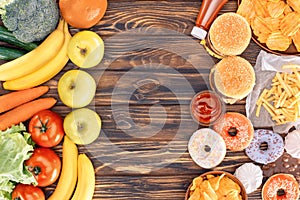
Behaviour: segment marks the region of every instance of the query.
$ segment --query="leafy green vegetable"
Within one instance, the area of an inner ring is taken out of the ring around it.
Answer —
[[[20,124],[4,131],[0,131],[0,164],[1,162],[0,169],[0,199],[7,200],[11,199],[10,195],[16,183],[32,184],[36,185],[37,183],[33,176],[24,165],[24,161],[30,158],[32,153],[33,149],[32,141],[30,137],[30,134],[25,132],[27,130],[23,124]]]
[[[57,3],[53,0],[5,0],[9,2],[1,5],[2,7],[2,19],[3,23],[9,30],[13,32],[14,36],[19,40],[26,43],[36,41],[41,41],[50,33],[55,29],[57,24],[59,20],[59,11]]]
[[[4,14],[5,12],[5,6],[9,4],[15,0],[1,0],[0,3],[0,14]]]

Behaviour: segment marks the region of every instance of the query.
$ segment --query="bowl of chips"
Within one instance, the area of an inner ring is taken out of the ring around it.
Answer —
[[[197,200],[201,199],[214,200],[222,199],[233,200],[246,200],[248,199],[245,188],[239,180],[233,175],[227,172],[223,171],[211,171],[203,174],[193,179],[192,183],[191,183],[186,192],[185,200]]]
[[[279,55],[300,55],[300,0],[238,0],[238,6],[237,13],[241,15],[246,18],[251,27],[252,31],[252,38],[255,43],[268,52]]]

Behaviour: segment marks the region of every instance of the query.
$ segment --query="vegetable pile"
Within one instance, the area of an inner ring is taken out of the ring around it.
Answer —
[[[69,52],[75,48],[74,55],[79,54],[83,48],[86,53],[82,58],[85,63],[91,63],[96,59],[97,63],[90,67],[97,65],[102,59],[104,51],[104,45],[102,40],[95,32],[93,37],[83,34],[86,38],[72,39],[75,46],[69,45],[72,38],[67,25],[71,25],[64,15],[67,8],[62,6],[66,1],[60,0],[61,6],[53,0],[0,0],[0,14],[4,26],[0,26],[0,41],[6,44],[0,48],[0,59],[5,61],[0,68],[0,81],[3,81],[3,90],[16,90],[0,96],[0,163],[5,163],[0,166],[0,200],[14,200],[18,199],[27,200],[31,199],[38,200],[45,200],[44,188],[57,182],[55,190],[49,195],[49,200],[65,199],[84,200],[92,199],[95,187],[95,174],[93,164],[85,154],[79,154],[75,141],[68,135],[64,135],[67,131],[80,139],[80,144],[90,143],[97,139],[101,128],[101,120],[97,113],[88,109],[82,109],[81,118],[77,116],[77,120],[67,121],[50,109],[56,104],[57,100],[52,97],[41,97],[49,91],[49,87],[42,84],[48,81],[58,74],[69,61]],[[90,27],[97,24],[104,15],[107,7],[107,0],[102,0],[94,5],[95,1],[88,2],[78,1],[75,7],[67,14],[74,22],[86,24]],[[62,145],[62,158],[60,158],[52,148],[58,145]],[[73,125],[81,127],[88,120],[88,126],[81,132],[72,129]],[[81,96],[86,93],[86,88],[91,89],[87,84],[83,91],[76,87],[71,87]],[[86,81],[75,79],[79,85],[84,85]],[[93,76],[89,76],[90,81],[96,86]],[[88,18],[96,11],[98,13],[92,18]],[[69,82],[59,81],[64,86]],[[66,95],[73,90],[65,90]],[[75,112],[70,112],[69,116],[73,116]],[[78,43],[85,43],[79,48]],[[78,17],[83,12],[82,18],[78,19]],[[87,134],[94,137],[90,140]],[[95,92],[93,90],[91,98],[93,98]],[[97,42],[93,42],[96,36]],[[39,41],[37,45],[34,41]],[[28,125],[28,129],[23,124]],[[89,7],[94,9],[85,9]],[[89,100],[86,105],[90,104]]]

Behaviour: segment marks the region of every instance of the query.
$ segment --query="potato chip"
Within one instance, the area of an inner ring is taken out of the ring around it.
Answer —
[[[287,3],[284,10],[284,15],[286,15],[292,12],[293,12],[293,11],[289,5]]]
[[[203,181],[200,187],[201,189],[201,191],[205,191],[206,194],[213,200],[217,200],[218,198],[217,194],[216,193],[210,184],[208,180],[204,180],[206,181]]]
[[[268,11],[266,5],[267,5],[267,1],[265,0],[254,0],[254,9],[257,16],[262,17],[267,17],[269,16]]]
[[[190,191],[191,189],[192,191],[196,189],[198,186],[199,188],[201,184],[203,180],[204,179],[200,176],[195,178],[194,177],[192,184]]]
[[[211,174],[207,174],[209,175],[206,175],[206,177],[208,180],[214,178],[215,176]]]
[[[216,176],[215,178],[215,176],[212,178],[208,180],[214,190],[217,191],[219,188],[220,183],[221,179],[226,175],[224,174],[220,175],[222,176]]]
[[[242,1],[238,8],[237,13],[244,17],[248,22],[250,24],[252,19],[255,17],[255,12],[254,7],[253,0],[242,0]]]
[[[269,37],[271,33],[261,33],[257,35],[257,40],[262,43],[266,43],[268,38]]]
[[[232,191],[238,191],[239,194],[241,191],[240,186],[231,179],[226,176],[225,177],[221,179],[220,183],[219,188],[217,191],[217,193],[221,194],[222,196],[226,196],[228,194]]]
[[[288,49],[291,43],[291,39],[289,37],[285,36],[279,31],[278,31],[270,34],[266,42],[267,47],[273,50],[275,50],[284,51]]]
[[[190,195],[189,199],[187,200],[199,200],[201,196],[200,193],[200,188],[198,187],[196,188],[195,189]]]
[[[281,31],[283,35],[290,37],[296,34],[296,33],[300,27],[300,14],[299,14],[295,12],[292,12],[288,14],[282,19],[280,26]]]
[[[199,199],[201,200],[212,200],[209,195],[205,192],[204,191],[202,196],[200,197],[203,197]]]
[[[287,4],[295,11],[299,13],[300,13],[300,1],[298,0],[287,0]]]
[[[282,1],[278,1],[280,2],[268,2],[267,5],[267,9],[269,13],[269,14],[272,18],[276,18],[281,16],[284,12],[286,4]]]
[[[239,197],[240,195],[238,191],[231,191],[228,195],[227,193],[226,200],[239,200],[240,198]]]
[[[269,17],[265,18],[265,22],[266,22],[270,30],[273,32],[279,31],[280,29],[281,20],[283,19],[283,16],[282,16],[275,18]]]
[[[269,27],[266,20],[264,19],[266,18],[258,17],[258,16],[254,18],[251,25],[252,25],[254,33],[254,34],[259,35],[260,33],[264,33],[267,34],[272,32],[272,31]]]
[[[300,29],[298,29],[298,30],[294,36],[292,36],[292,39],[295,46],[298,52],[300,52]]]

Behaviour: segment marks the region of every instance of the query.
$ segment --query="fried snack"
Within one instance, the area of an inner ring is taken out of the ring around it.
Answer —
[[[238,8],[237,13],[244,17],[248,22],[250,24],[252,20],[255,16],[254,4],[254,0],[242,0],[242,1],[239,7]]]
[[[256,16],[253,20],[251,25],[254,33],[255,35],[266,34],[270,34],[272,33],[272,29],[268,26],[270,26],[267,21],[266,18],[261,18],[263,17]]]
[[[298,0],[287,0],[287,4],[295,11],[299,13],[300,13],[300,1]]]
[[[205,199],[214,200],[226,199],[235,200],[242,200],[241,191],[241,189],[239,185],[231,179],[224,174],[220,174],[222,175],[208,175],[204,178],[200,177],[195,178],[190,189],[190,195],[188,200],[207,200]]]
[[[262,17],[266,17],[270,16],[267,9],[267,0],[253,0],[254,2],[254,8],[256,15]]]
[[[279,31],[271,33],[267,39],[266,44],[268,48],[275,50],[283,51],[287,50],[291,43],[291,39],[288,37],[284,35]]]
[[[298,52],[300,52],[300,29],[298,29],[298,30],[294,36],[292,38],[294,44]]]
[[[256,116],[259,117],[260,110],[262,105],[266,109],[276,123],[277,125],[284,124],[291,122],[295,122],[300,116],[300,65],[289,64],[281,67],[284,69],[290,69],[293,73],[281,72],[277,72],[275,76],[272,81],[272,85],[271,89],[264,89],[260,95],[256,103],[257,107]]]
[[[300,46],[299,37],[300,33],[296,36],[297,31],[300,29],[300,0],[242,0],[238,8],[237,13],[243,16],[247,20],[251,27],[255,36],[260,43],[265,43],[268,48],[272,50],[281,51],[285,51],[293,44],[295,45],[298,52],[300,52]]]
[[[280,26],[281,32],[282,30],[283,35],[290,37],[294,35],[298,30],[300,27],[300,14],[299,14],[296,12],[292,12],[288,14],[282,19]]]
[[[273,18],[277,18],[279,17],[284,13],[285,7],[286,4],[282,1],[277,1],[279,2],[267,2],[267,9],[272,19]]]

